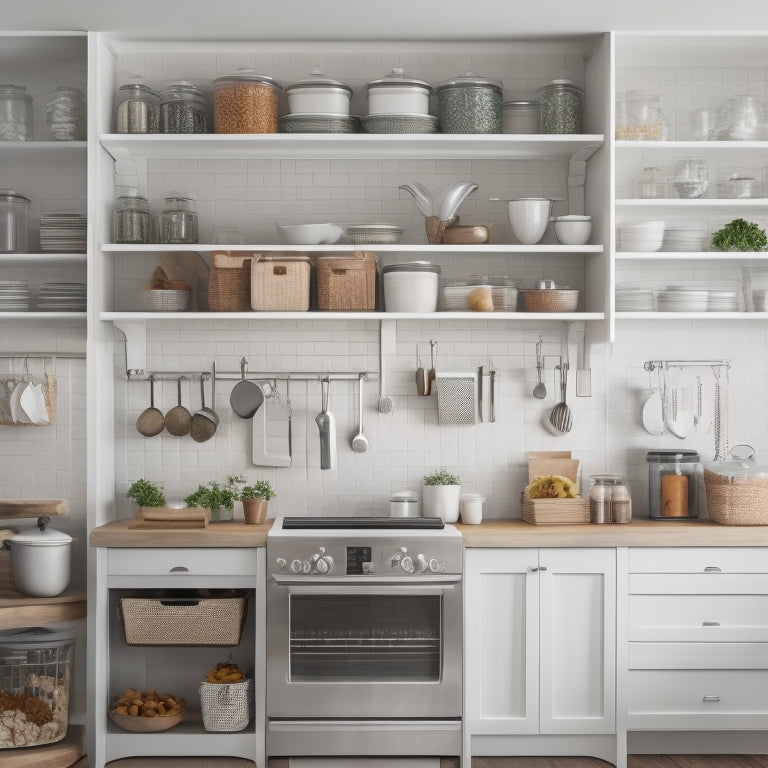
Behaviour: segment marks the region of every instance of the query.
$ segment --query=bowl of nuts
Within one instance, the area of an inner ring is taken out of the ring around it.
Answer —
[[[185,708],[185,703],[183,699],[168,693],[159,694],[153,689],[141,691],[131,688],[126,688],[108,712],[109,719],[118,726],[124,730],[132,732],[158,732],[167,730],[177,725],[182,721]]]

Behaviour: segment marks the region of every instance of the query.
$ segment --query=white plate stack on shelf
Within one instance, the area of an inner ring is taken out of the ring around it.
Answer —
[[[656,310],[655,301],[655,290],[644,286],[632,284],[616,285],[615,296],[615,310],[621,312],[650,312]]]
[[[692,222],[690,223],[682,223],[669,225],[664,231],[662,249],[664,251],[677,252],[700,252],[704,250],[708,232],[706,226]]]
[[[714,312],[735,312],[739,311],[738,291],[734,290],[718,290],[710,289],[708,292],[707,311]]]
[[[83,215],[72,213],[49,213],[41,215],[40,224],[40,237],[41,251],[49,253],[86,253],[87,218]]]
[[[739,312],[738,291],[726,289],[711,289],[704,287],[678,285],[671,285],[659,292],[657,298],[658,310],[665,312]]]
[[[45,283],[39,289],[36,306],[39,311],[68,312],[85,312],[87,304],[87,289],[84,283]]]
[[[660,250],[664,239],[665,221],[646,221],[642,222],[621,224],[619,228],[618,247],[621,251],[644,252],[654,252]]]
[[[8,312],[29,311],[29,287],[28,283],[21,281],[0,281],[0,312]]]

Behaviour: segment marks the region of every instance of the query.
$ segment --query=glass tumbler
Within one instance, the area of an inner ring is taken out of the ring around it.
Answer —
[[[701,198],[706,192],[708,185],[708,172],[706,160],[691,157],[678,160],[674,166],[673,175],[673,184],[680,198],[687,199]]]
[[[704,141],[709,140],[714,129],[716,115],[714,111],[705,108],[693,109],[689,114],[691,139],[695,141]]]

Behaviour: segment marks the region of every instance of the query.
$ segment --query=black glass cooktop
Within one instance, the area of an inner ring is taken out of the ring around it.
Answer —
[[[283,518],[283,530],[292,529],[296,530],[311,529],[414,529],[440,530],[444,528],[444,521],[440,518],[411,517],[407,518],[387,517],[352,517],[311,516],[290,516]]]

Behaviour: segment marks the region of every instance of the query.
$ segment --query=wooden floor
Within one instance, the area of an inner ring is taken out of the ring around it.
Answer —
[[[768,768],[768,755],[630,755],[628,759],[628,768]],[[610,763],[595,758],[583,757],[476,757],[472,759],[472,768],[609,768]]]

